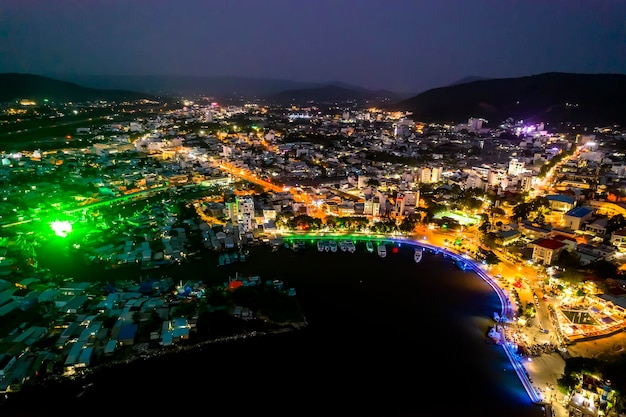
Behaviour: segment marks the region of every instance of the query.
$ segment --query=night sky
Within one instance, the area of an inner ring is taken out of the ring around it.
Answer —
[[[0,72],[17,72],[38,74],[243,76],[317,82],[339,81],[367,88],[416,93],[453,83],[467,77],[507,78],[550,72],[601,73],[626,73],[626,1],[618,0],[293,0],[0,0]]]

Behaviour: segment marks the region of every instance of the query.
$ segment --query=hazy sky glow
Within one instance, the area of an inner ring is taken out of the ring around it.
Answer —
[[[524,76],[554,71],[584,73],[626,73],[626,0],[614,0],[324,0],[0,0],[0,72],[19,72],[45,75],[67,73],[102,75],[221,75],[273,78],[320,82],[339,81],[374,89],[383,88],[399,92],[417,92],[450,84],[468,76],[499,78]]]

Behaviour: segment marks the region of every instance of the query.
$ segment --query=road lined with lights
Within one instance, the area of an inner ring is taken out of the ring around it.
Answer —
[[[295,202],[301,203],[305,204],[314,217],[324,218],[326,214],[320,209],[320,204],[316,204],[315,199],[308,194],[297,188],[290,187],[270,182],[266,180],[259,178],[245,169],[233,165],[223,161],[221,162],[214,162],[213,165],[217,168],[231,175],[261,186],[274,192],[289,192],[293,197]]]

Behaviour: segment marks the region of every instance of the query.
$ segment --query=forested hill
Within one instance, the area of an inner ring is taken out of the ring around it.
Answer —
[[[78,102],[97,101],[101,100],[118,102],[125,100],[138,100],[143,98],[150,99],[155,98],[151,95],[137,92],[121,90],[98,89],[85,87],[71,82],[61,81],[50,78],[32,74],[12,73],[0,73],[0,102],[9,102],[24,99],[39,101],[46,99],[52,102]]]
[[[466,122],[470,117],[487,119],[490,126],[494,126],[509,118],[526,121],[530,123],[545,122],[554,124],[569,123],[591,126],[600,126],[616,124],[626,125],[626,74],[597,74],[545,73],[537,75],[515,78],[481,80],[428,90],[413,97],[387,106],[388,110],[404,110],[412,112],[413,119],[425,122]]]

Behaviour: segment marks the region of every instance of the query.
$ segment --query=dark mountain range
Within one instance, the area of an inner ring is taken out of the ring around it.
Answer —
[[[85,75],[67,74],[55,74],[53,78],[68,80],[76,83],[94,88],[111,89],[125,89],[159,95],[163,95],[184,98],[195,98],[201,96],[211,97],[219,101],[231,101],[252,100],[261,98],[287,90],[294,89],[320,87],[319,83],[290,81],[292,80],[218,76],[191,76],[157,75],[134,76]]]
[[[521,78],[491,79],[481,80],[428,90],[410,98],[385,107],[390,110],[405,110],[413,113],[411,117],[415,120],[426,122],[446,122],[463,123],[472,117],[486,119],[489,126],[496,126],[508,118],[526,121],[530,123],[544,122],[553,124],[570,123],[588,126],[595,126],[626,123],[626,74],[586,74],[564,73],[545,73]]]
[[[0,102],[8,102],[23,99],[28,99],[39,101],[46,99],[52,102],[80,102],[104,100],[109,101],[137,100],[147,98],[154,98],[154,96],[148,94],[130,91],[88,88],[71,82],[61,81],[50,78],[32,74],[12,73],[2,73],[0,76]]]
[[[452,85],[428,90],[411,98],[387,91],[374,91],[344,84],[320,85],[313,83],[300,83],[286,80],[246,79],[234,77],[172,77],[172,87],[179,82],[195,96],[206,95],[227,101],[233,99],[242,100],[251,94],[261,100],[280,104],[335,103],[351,103],[381,106],[389,110],[410,111],[414,120],[426,122],[463,123],[472,117],[486,119],[489,126],[495,126],[507,119],[524,120],[530,123],[544,122],[553,124],[570,123],[591,126],[618,124],[623,126],[626,122],[626,74],[594,74],[546,73],[527,77],[498,79],[482,79],[466,82],[477,77],[469,77]],[[151,92],[121,89],[119,84],[112,88],[95,88],[32,74],[6,73],[0,75],[0,103],[25,98],[39,100],[46,98],[52,101],[93,101],[100,100],[115,101],[153,98],[159,95],[170,96],[171,91],[162,84],[163,89]],[[210,94],[211,87],[224,95]],[[157,86],[162,77],[154,77],[153,82]],[[136,77],[145,80],[151,77]],[[238,91],[248,91],[245,95]]]
[[[468,83],[470,82],[488,80],[489,78],[477,76],[468,76],[454,82],[448,85],[451,86]]]
[[[371,91],[373,90],[347,88],[335,85],[328,85],[322,87],[291,90],[286,91],[266,97],[265,101],[270,103],[286,105],[293,104],[298,104],[303,105],[307,103],[324,104],[349,103],[379,105],[397,101],[405,97],[385,90]]]
[[[335,94],[340,101],[346,96],[361,97],[374,97],[378,95],[391,98],[395,101],[410,97],[413,94],[398,94],[384,91],[376,92],[355,85],[338,82],[304,82],[282,79],[257,78],[226,76],[172,76],[164,75],[124,76],[61,74],[53,74],[52,78],[66,80],[94,88],[107,89],[121,89],[144,92],[151,94],[190,98],[201,96],[211,97],[218,101],[235,101],[274,100],[287,104],[291,103],[289,96],[295,94],[298,100],[305,102],[328,98]],[[333,93],[326,89],[329,85],[360,93],[351,93],[347,91]]]

